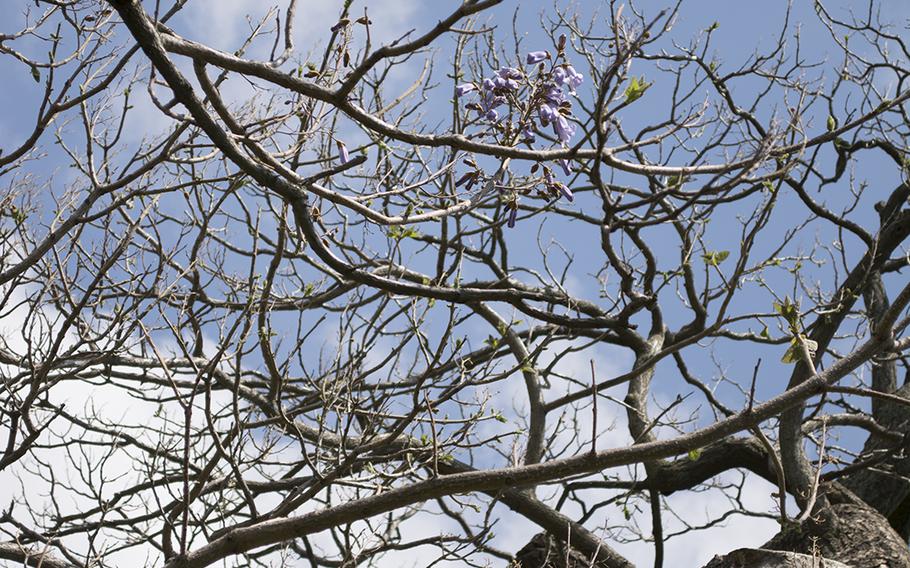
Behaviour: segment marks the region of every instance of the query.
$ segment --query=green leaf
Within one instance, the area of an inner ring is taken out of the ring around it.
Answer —
[[[729,251],[707,251],[702,254],[702,258],[706,265],[713,266],[717,266],[729,257],[730,253]]]
[[[781,362],[788,364],[795,364],[803,359],[803,345],[809,353],[810,359],[814,359],[818,346],[816,341],[809,339],[802,335],[798,335],[791,340],[791,344],[787,351],[781,359]]]
[[[633,77],[624,92],[626,103],[631,103],[639,99],[652,84],[645,82],[644,76],[640,77]]]
[[[770,339],[770,335],[769,330],[767,326],[764,326],[763,329],[760,334],[761,337],[766,339]]]
[[[794,333],[798,333],[799,315],[799,311],[797,306],[787,295],[783,303],[778,302],[774,302],[773,307],[776,312],[787,321]]]
[[[390,228],[388,232],[388,236],[396,240],[400,240],[408,238],[416,238],[420,237],[419,231],[412,227],[402,227],[397,225]]]
[[[675,176],[669,176],[666,181],[668,187],[680,187],[684,183],[690,181],[691,177],[683,174],[680,174]]]
[[[700,458],[702,450],[700,448],[696,448],[696,449],[689,450],[687,455],[688,455],[689,460],[694,461],[696,461]]]
[[[781,359],[781,362],[787,364],[793,364],[797,363],[800,359],[801,347],[798,341],[794,338],[791,342],[790,346]]]
[[[9,216],[15,221],[16,225],[20,225],[26,221],[28,214],[24,210],[20,209],[15,206],[10,206],[9,211]]]
[[[832,116],[829,115],[827,119],[827,128],[828,132],[833,132],[837,127],[837,123],[836,119]]]
[[[31,68],[31,75],[35,82],[39,82],[40,84],[41,79],[41,75],[39,70],[37,67],[33,66]]]

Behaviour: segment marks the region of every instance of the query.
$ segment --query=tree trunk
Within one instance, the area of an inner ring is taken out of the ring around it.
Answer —
[[[711,561],[705,568],[729,568],[751,566],[765,566],[769,568],[831,566],[845,565],[854,568],[910,568],[910,550],[885,517],[839,484],[828,484],[823,492],[827,504],[820,507],[811,517],[801,524],[794,524],[785,528],[760,549],[742,549]],[[781,556],[779,552],[798,553]],[[815,559],[816,563],[799,563]],[[831,564],[832,560],[843,564]]]
[[[848,565],[832,560],[804,554],[789,552],[742,548],[722,557],[716,556],[705,568],[850,568]]]
[[[703,568],[910,568],[910,549],[884,516],[839,484],[833,483],[824,486],[820,491],[820,505],[814,515],[801,524],[792,523],[759,549],[740,549],[712,560]],[[550,535],[539,533],[515,555],[515,564],[522,568],[587,568],[592,566],[586,556],[574,549],[567,552],[564,542]]]

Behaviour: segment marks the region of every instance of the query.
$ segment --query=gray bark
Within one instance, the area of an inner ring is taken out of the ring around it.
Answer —
[[[892,528],[885,517],[838,484],[830,484],[824,488],[827,504],[804,522],[786,527],[760,549],[753,549],[747,553],[737,551],[712,561],[704,568],[731,568],[741,566],[801,566],[801,564],[774,563],[779,556],[776,552],[788,552],[842,563],[853,568],[910,568],[910,548]],[[741,564],[741,558],[764,559],[765,564]],[[786,561],[796,561],[794,556]]]
[[[815,556],[790,552],[743,548],[732,552],[722,557],[717,556],[703,568],[852,568],[843,563]]]

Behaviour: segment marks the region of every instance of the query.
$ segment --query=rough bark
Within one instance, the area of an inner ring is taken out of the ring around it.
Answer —
[[[514,567],[519,568],[599,568],[606,566],[601,562],[592,563],[590,559],[576,549],[567,550],[565,542],[546,533],[537,533],[515,556]]]
[[[910,550],[885,517],[839,484],[833,483],[825,486],[823,490],[827,505],[804,522],[788,526],[759,549],[739,549],[723,556],[717,556],[703,568],[843,568],[910,568]],[[551,535],[539,533],[515,555],[515,563],[522,568],[567,568],[598,567],[577,550],[566,551],[565,543]]]
[[[874,436],[869,437],[863,449],[862,457],[871,462],[872,467],[862,469],[845,478],[842,483],[866,503],[888,518],[891,525],[906,542],[910,536],[910,459],[907,452],[910,441],[910,413],[907,406],[888,400],[872,398],[872,414],[877,423],[894,432],[902,434],[904,438],[900,444],[893,444]],[[894,358],[890,357],[872,362],[872,389],[910,399],[910,385],[905,384],[899,389],[897,383],[897,371]],[[872,282],[863,295],[869,320],[873,324],[877,323],[890,305],[880,274],[876,273],[871,278]],[[881,211],[887,210],[885,206],[880,206]]]
[[[833,560],[798,553],[744,548],[732,552],[722,557],[717,556],[703,568],[851,568],[847,565]]]
[[[887,518],[893,528],[900,534],[905,542],[910,536],[910,458],[907,453],[910,436],[910,416],[893,416],[894,420],[877,421],[889,429],[904,434],[904,441],[896,446],[871,435],[864,446],[862,457],[874,461],[874,467],[858,471],[843,480],[843,485],[852,491],[861,499]],[[899,396],[910,398],[910,386],[906,385],[893,393]]]
[[[797,553],[808,557],[840,562],[844,565],[857,568],[910,568],[910,552],[906,544],[892,528],[886,518],[853,494],[838,484],[830,484],[823,488],[828,506],[822,508],[804,522],[786,527],[760,549],[752,549],[747,552],[737,551],[713,560],[704,568],[731,568],[741,566],[764,566],[773,567],[800,566],[804,564],[786,564],[797,561],[796,557],[783,558],[777,552]],[[743,564],[743,559],[751,559],[751,563]],[[828,566],[837,564],[818,564]]]

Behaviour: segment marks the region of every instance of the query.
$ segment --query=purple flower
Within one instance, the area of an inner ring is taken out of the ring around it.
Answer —
[[[567,82],[570,87],[570,91],[574,94],[576,88],[582,84],[584,79],[583,75],[575,70],[573,66],[570,65],[566,67]]]
[[[483,89],[489,91],[493,91],[495,87],[495,83],[493,81],[493,80],[486,78],[488,79],[484,79],[483,84]]]
[[[569,176],[572,172],[571,165],[568,159],[560,159],[557,163],[562,169],[565,175]]]
[[[553,79],[556,84],[562,86],[568,86],[571,93],[575,94],[575,89],[583,83],[584,76],[575,70],[573,66],[569,65],[557,68],[553,73]]]
[[[525,127],[522,132],[524,141],[528,143],[532,143],[536,141],[536,136],[533,130],[529,127]]]
[[[569,141],[574,135],[576,130],[574,125],[568,121],[566,117],[559,115],[553,122],[554,131],[560,141],[564,143]]]
[[[546,51],[534,51],[527,54],[526,64],[531,65],[538,63],[546,59],[550,59],[550,54]]]
[[[555,69],[552,74],[552,78],[557,85],[564,85],[567,81],[567,75],[566,71],[564,67],[560,66]]]
[[[550,86],[547,91],[545,98],[552,104],[558,105],[566,100],[564,92],[560,87]]]
[[[564,184],[560,182],[555,182],[552,186],[556,188],[562,195],[564,197],[570,202],[574,201],[574,196],[570,189]]]
[[[466,83],[456,87],[456,95],[459,97],[463,96],[468,93],[476,90],[476,86],[471,83]]]
[[[339,140],[336,140],[336,146],[338,150],[339,154],[339,160],[342,165],[346,164],[350,161],[350,157],[347,149],[344,143]]]
[[[494,85],[498,89],[510,91],[517,89],[519,85],[516,81],[506,78],[498,77],[493,80]]]
[[[490,92],[485,92],[481,99],[481,104],[484,111],[491,110],[489,109],[495,108],[505,103],[506,101],[505,97],[501,96],[495,96]]]
[[[508,228],[514,228],[516,220],[517,214],[517,206],[513,205],[510,209],[507,224]]]
[[[500,118],[495,108],[507,102],[506,98],[502,96],[494,96],[493,91],[485,91],[483,94],[479,105],[476,105],[470,102],[471,108],[475,108],[489,120],[495,122]]]
[[[507,67],[499,69],[497,73],[500,78],[507,79],[518,79],[522,78],[522,74],[518,69]]]
[[[539,108],[539,116],[542,124],[545,126],[557,119],[558,115],[557,111],[549,104],[542,104]]]

